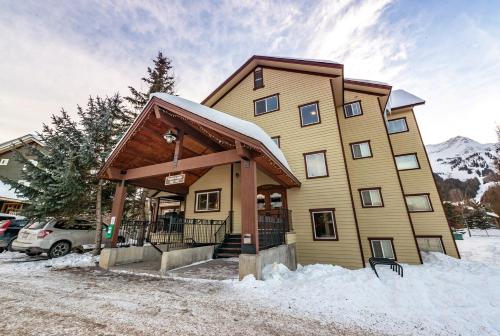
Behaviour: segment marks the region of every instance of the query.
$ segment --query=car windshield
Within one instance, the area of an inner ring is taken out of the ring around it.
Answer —
[[[51,220],[49,219],[45,219],[41,220],[36,220],[32,222],[31,222],[27,225],[27,229],[36,230],[41,229]]]

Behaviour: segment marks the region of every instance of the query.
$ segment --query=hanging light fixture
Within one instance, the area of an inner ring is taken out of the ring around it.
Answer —
[[[166,141],[169,145],[177,140],[177,135],[171,130],[167,131],[163,136],[163,137]]]

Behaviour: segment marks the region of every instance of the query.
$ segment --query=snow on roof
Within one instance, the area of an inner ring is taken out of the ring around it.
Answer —
[[[341,63],[329,60],[317,59],[300,58],[284,56],[270,56],[260,55],[256,55],[256,57],[266,57],[282,59],[287,60],[292,60],[310,62],[315,62],[333,64],[341,64]]]
[[[8,151],[12,149],[12,147],[17,147],[29,141],[33,141],[40,145],[43,145],[40,139],[36,135],[32,134],[26,134],[26,135],[7,141],[0,144],[0,152],[4,152]]]
[[[390,99],[389,98],[390,109],[394,109],[407,106],[423,104],[426,102],[424,100],[404,90],[400,89],[399,90],[395,90],[391,92]]]
[[[487,215],[491,217],[499,218],[499,215],[495,214],[497,213],[491,212],[486,212],[486,216]]]
[[[153,93],[150,97],[156,97],[167,102],[193,113],[199,116],[214,122],[252,138],[260,142],[291,172],[290,167],[283,153],[280,149],[267,133],[260,127],[253,123],[233,116],[186,99],[164,93]]]
[[[12,190],[11,187],[11,186],[1,181],[0,182],[0,197],[9,198],[9,199],[18,200],[25,200],[17,195],[13,188]]]
[[[364,83],[378,85],[391,86],[391,85],[385,82],[371,80],[361,79],[349,78],[345,78],[345,80],[350,81],[362,82]]]

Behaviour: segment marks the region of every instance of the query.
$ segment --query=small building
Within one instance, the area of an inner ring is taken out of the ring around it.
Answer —
[[[29,159],[29,153],[26,146],[30,145],[38,147],[43,147],[41,141],[35,136],[31,134],[27,134],[18,138],[0,144],[0,176],[6,178],[17,181],[22,183],[22,172],[24,165],[16,159],[16,150],[21,152]],[[1,181],[0,182],[0,212],[12,214],[17,214],[29,201],[18,196],[12,188],[7,184]]]
[[[457,258],[459,254],[445,216],[413,109],[417,105],[425,104],[423,100],[403,90],[393,90],[391,84],[344,77],[344,65],[335,62],[261,56],[253,56],[217,88],[200,104],[178,97],[159,93],[153,94],[149,102],[111,154],[100,173],[101,178],[117,181],[112,213],[114,225],[120,226],[127,183],[162,192],[162,202],[153,200],[154,210],[153,221],[157,221],[159,204],[166,202],[174,206],[168,211],[176,211],[186,218],[231,221],[227,234],[239,234],[236,245],[243,256],[257,255],[270,245],[266,241],[278,226],[285,234],[278,234],[278,244],[293,244],[298,262],[302,264],[321,263],[335,264],[350,268],[364,267],[369,257],[384,257],[412,264],[422,263],[421,251],[438,251]],[[118,234],[115,230],[114,244]]]

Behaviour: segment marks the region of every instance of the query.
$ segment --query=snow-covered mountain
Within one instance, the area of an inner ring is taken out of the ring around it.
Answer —
[[[481,184],[480,189],[476,198],[481,196],[491,183],[483,179],[495,170],[494,165],[494,158],[498,155],[499,151],[496,144],[492,143],[482,144],[464,136],[457,136],[442,143],[427,145],[426,147],[431,165],[434,172],[444,179],[453,178],[465,181],[468,179],[478,178]]]

